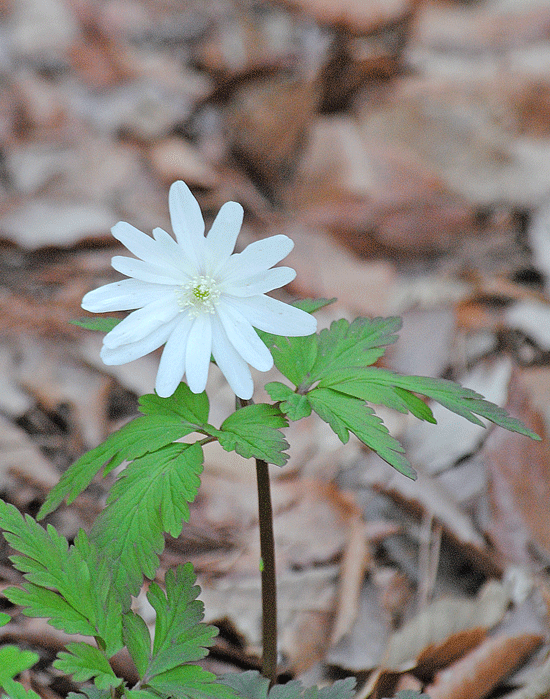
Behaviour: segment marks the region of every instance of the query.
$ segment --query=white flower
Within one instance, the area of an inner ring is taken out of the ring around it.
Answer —
[[[247,400],[253,394],[253,382],[248,364],[261,371],[268,371],[273,365],[272,355],[253,328],[284,336],[306,336],[316,331],[316,320],[309,314],[265,295],[269,291],[287,284],[295,277],[295,271],[287,266],[270,269],[291,251],[293,243],[286,235],[278,235],[252,243],[242,253],[232,254],[242,224],[243,210],[240,204],[229,201],[222,206],[207,236],[199,205],[187,186],[180,180],[171,185],[169,199],[170,216],[176,240],[159,227],[154,230],[152,238],[125,222],[119,222],[112,229],[113,236],[139,259],[117,256],[112,259],[114,269],[131,278],[103,286],[86,294],[82,302],[83,309],[93,312],[129,310],[134,311],[105,336],[101,356],[106,365],[117,365],[127,363],[151,352],[166,343],[157,373],[156,392],[165,398],[173,394],[184,375],[191,390],[197,394],[205,389],[211,354],[237,396]]]

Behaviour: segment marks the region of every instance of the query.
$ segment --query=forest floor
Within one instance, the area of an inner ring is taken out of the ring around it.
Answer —
[[[209,223],[225,200],[240,201],[246,210],[239,246],[282,231],[296,242],[286,261],[298,274],[282,298],[337,297],[337,302],[318,313],[321,328],[340,317],[402,315],[404,329],[383,363],[396,371],[455,379],[504,407],[544,437],[550,417],[550,7],[548,0],[139,0],[0,0],[0,495],[24,512],[35,514],[63,470],[136,414],[137,397],[153,390],[159,354],[119,367],[105,367],[99,359],[100,336],[68,323],[85,315],[79,305],[86,291],[117,278],[109,258],[120,251],[109,230],[120,219],[148,232],[158,225],[169,229],[167,187],[182,178],[197,196]],[[533,698],[550,694],[550,455],[546,438],[537,443],[498,428],[484,430],[441,410],[436,427],[384,409],[380,414],[403,445],[420,478],[412,483],[353,440],[343,446],[325,423],[313,416],[289,427],[290,462],[272,470],[279,583],[281,670],[310,683],[350,675],[357,676],[360,696],[386,697],[403,688],[425,689],[432,699]],[[217,672],[258,666],[260,605],[254,471],[249,461],[212,449],[207,454],[201,489],[181,537],[167,540],[160,572],[191,559],[199,576],[207,619],[222,630],[207,666]],[[14,617],[0,638],[39,651],[41,662],[22,679],[45,699],[57,699],[75,688],[50,665],[69,638],[40,619],[27,619],[5,601],[0,605]],[[91,523],[103,504],[108,484],[99,480],[69,507],[63,506],[48,518],[69,539]],[[213,371],[208,387],[214,425],[231,411],[233,398],[221,375]],[[2,544],[1,587],[20,581]],[[123,654],[116,669],[131,681],[136,672]],[[135,601],[147,616],[146,599]]]

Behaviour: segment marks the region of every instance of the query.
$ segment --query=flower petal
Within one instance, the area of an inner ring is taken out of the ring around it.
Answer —
[[[161,326],[150,333],[150,334],[138,341],[112,348],[103,345],[100,355],[103,361],[107,365],[121,365],[133,361],[146,355],[155,350],[167,341],[176,324],[178,319],[174,318],[171,322]]]
[[[225,265],[219,271],[221,281],[236,282],[241,278],[250,276],[267,270],[287,256],[294,246],[293,241],[285,235],[279,234],[250,244],[240,253],[231,256]]]
[[[169,258],[173,259],[173,264],[191,277],[197,275],[199,271],[195,262],[188,258],[183,248],[176,242],[172,236],[161,228],[158,227],[153,230],[153,236],[156,242],[162,246]]]
[[[254,327],[273,334],[285,336],[307,336],[317,331],[317,321],[312,315],[294,307],[267,296],[262,295],[246,298],[238,298],[224,299],[227,303],[231,303]]]
[[[177,240],[194,264],[198,266],[203,262],[204,246],[205,242],[204,233],[205,226],[201,211],[197,201],[186,184],[181,181],[176,181],[171,185],[169,193],[169,208],[172,227]]]
[[[158,299],[148,304],[142,308],[134,311],[105,336],[104,341],[104,345],[111,348],[141,340],[157,328],[170,321],[177,316],[180,311],[175,294],[172,299]]]
[[[239,297],[246,297],[260,295],[277,288],[284,286],[295,278],[296,272],[292,268],[286,267],[277,267],[232,283],[223,283],[221,286],[223,293],[230,294]]]
[[[168,267],[179,273],[180,265],[178,264],[181,258],[185,259],[182,248],[172,239],[173,246],[167,246],[165,238],[159,241],[147,235],[128,223],[120,221],[111,230],[114,237],[122,243],[132,254],[151,265],[163,268]],[[177,248],[180,254],[175,257],[173,247]]]
[[[231,201],[224,204],[219,211],[206,238],[206,249],[208,257],[207,263],[206,274],[214,276],[219,268],[225,263],[233,252],[240,229],[241,229],[244,211],[242,206],[236,202]]]
[[[160,267],[144,261],[122,256],[116,256],[112,258],[111,264],[114,269],[127,276],[144,281],[158,284],[175,285],[184,285],[189,279],[184,272],[171,268]]]
[[[82,308],[94,313],[137,309],[157,299],[168,298],[175,293],[176,287],[171,288],[165,285],[161,285],[134,279],[126,279],[121,281],[104,285],[87,293],[82,300]]]
[[[185,361],[187,382],[192,392],[197,393],[204,391],[206,384],[211,356],[212,342],[212,327],[210,314],[203,314],[196,317],[193,321],[191,329],[187,341]]]
[[[175,328],[168,339],[164,348],[159,365],[156,382],[156,390],[159,396],[164,397],[168,397],[172,395],[183,378],[185,371],[186,346],[192,323],[191,318],[187,315],[182,314]]]
[[[254,387],[252,378],[249,367],[245,361],[230,342],[220,321],[215,315],[212,319],[213,332],[212,339],[212,353],[219,368],[225,377],[234,393],[239,397],[243,399],[251,399]]]
[[[221,299],[217,306],[217,315],[227,335],[228,339],[245,361],[261,371],[267,371],[273,367],[273,358],[269,350],[259,337],[248,320],[233,306]]]

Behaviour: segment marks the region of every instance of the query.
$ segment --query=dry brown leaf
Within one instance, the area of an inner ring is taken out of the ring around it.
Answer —
[[[472,651],[452,665],[438,673],[433,684],[429,686],[426,690],[431,699],[481,699],[489,694],[494,688],[532,653],[543,641],[543,636],[534,634],[522,634],[518,636],[507,636],[501,635],[487,639]]]
[[[478,642],[481,636],[501,619],[510,601],[509,594],[503,585],[495,581],[485,584],[475,600],[446,598],[429,605],[391,637],[383,663],[384,669],[399,672],[415,668],[420,659],[426,664],[429,654],[430,659],[438,657],[438,649],[441,645],[452,644],[455,635],[463,652],[465,645],[464,640]]]
[[[490,473],[490,496],[492,512],[492,521],[489,534],[504,557],[515,563],[527,563],[530,559],[529,546],[533,541],[546,559],[550,558],[550,519],[548,515],[548,503],[550,499],[550,456],[546,440],[537,442],[503,430],[494,430],[482,452]],[[531,408],[528,394],[521,384],[521,371],[516,370],[510,386],[507,410],[512,414],[518,416],[532,429],[544,437],[544,424],[542,418]]]

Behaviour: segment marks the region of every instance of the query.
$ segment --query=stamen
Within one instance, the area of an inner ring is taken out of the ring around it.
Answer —
[[[181,311],[188,311],[192,317],[196,317],[202,313],[207,313],[211,314],[215,313],[215,308],[216,302],[220,296],[220,292],[217,287],[216,280],[210,277],[199,275],[190,281],[176,290],[177,301]]]

